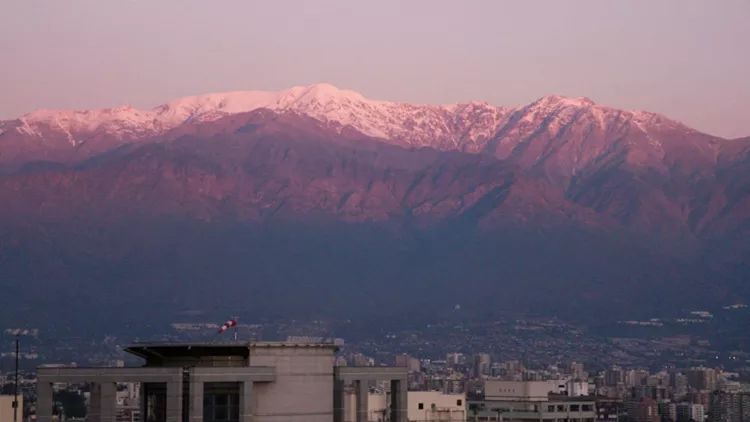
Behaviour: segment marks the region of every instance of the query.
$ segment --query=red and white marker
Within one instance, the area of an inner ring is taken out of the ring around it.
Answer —
[[[236,325],[236,321],[234,320],[228,320],[219,328],[218,333],[220,334],[222,333],[231,327],[237,326]]]

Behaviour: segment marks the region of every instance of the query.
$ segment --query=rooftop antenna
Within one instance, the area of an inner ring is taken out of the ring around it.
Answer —
[[[13,421],[18,422],[18,389],[19,367],[19,342],[20,334],[17,330],[16,334],[15,347],[15,374],[14,391],[13,412]]]
[[[239,317],[238,316],[234,316],[233,319],[235,323],[234,326],[234,341],[238,341],[238,326],[237,322]]]

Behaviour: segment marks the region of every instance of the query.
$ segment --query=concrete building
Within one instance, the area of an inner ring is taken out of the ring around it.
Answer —
[[[466,421],[466,404],[465,394],[444,394],[440,392],[428,391],[415,391],[408,393],[407,398],[408,419],[410,422],[435,421]]]
[[[116,383],[128,382],[140,383],[140,413],[142,420],[150,422],[281,422],[332,422],[343,422],[346,384],[352,384],[356,395],[356,421],[363,422],[368,420],[368,383],[378,381],[389,382],[391,391],[387,415],[394,422],[407,422],[406,368],[390,367],[334,367],[336,345],[325,343],[256,342],[223,342],[219,343],[136,343],[125,350],[144,359],[144,366],[121,368],[39,368],[37,372],[37,422],[52,421],[52,387],[54,383],[91,383],[93,389],[87,420],[113,422],[117,421],[116,402]]]
[[[420,360],[406,354],[401,355],[397,355],[395,359],[395,366],[403,367],[407,367],[410,372],[420,372],[421,368],[421,364]]]
[[[750,420],[750,393],[732,393],[716,391],[710,397],[709,422],[745,422]]]
[[[14,409],[13,405],[15,396],[11,395],[0,395],[0,422],[14,422]],[[19,422],[23,420],[23,397],[19,394],[18,398],[17,419]]]
[[[696,390],[703,390],[713,392],[717,386],[717,378],[718,376],[716,370],[712,368],[699,367],[695,367],[686,371],[687,380],[690,387]]]
[[[572,380],[577,380],[584,381],[588,379],[588,377],[585,371],[583,363],[572,362],[570,365],[570,372]]]
[[[661,422],[661,418],[659,414],[658,402],[656,400],[649,398],[643,398],[639,399],[632,399],[626,403],[626,411],[629,418],[636,422]]]
[[[481,353],[474,355],[473,360],[472,373],[472,377],[479,378],[483,376],[490,375],[490,371],[492,362],[490,354],[485,353]]]
[[[699,422],[703,422],[705,418],[705,410],[702,405],[698,404],[684,402],[676,404],[676,421],[681,422],[687,422],[692,421]]]
[[[468,419],[473,420],[517,422],[525,421],[546,422],[594,422],[597,416],[595,399],[590,397],[571,397],[556,393],[559,388],[559,381],[510,381],[484,380],[484,398],[476,400],[470,400],[468,404]]]
[[[464,394],[446,394],[436,391],[410,391],[407,395],[407,418],[409,422],[461,422],[466,421],[466,400]],[[374,392],[368,395],[368,409],[367,422],[382,422],[388,420],[388,403],[390,399],[390,393]],[[344,422],[356,422],[356,398],[353,392],[345,397]]]
[[[381,392],[372,392],[368,394],[367,403],[367,408],[366,421],[371,422],[383,422],[387,420],[388,414],[388,405],[389,395]],[[342,422],[357,422],[357,396],[356,391],[351,390],[345,394],[344,405],[344,417]]]

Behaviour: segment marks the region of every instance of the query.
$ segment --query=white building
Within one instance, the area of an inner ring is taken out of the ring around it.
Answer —
[[[688,421],[693,420],[697,422],[703,422],[705,418],[705,410],[702,404],[686,403],[680,403],[676,405],[677,421]]]

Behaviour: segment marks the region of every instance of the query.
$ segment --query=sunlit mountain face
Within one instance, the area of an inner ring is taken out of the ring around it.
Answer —
[[[0,124],[0,232],[0,276],[13,281],[3,298],[2,319],[87,318],[80,310],[65,312],[70,303],[87,303],[86,311],[119,317],[135,309],[145,318],[196,309],[225,315],[228,308],[256,314],[321,315],[395,314],[419,308],[426,312],[463,303],[481,311],[509,310],[608,319],[735,303],[749,297],[746,280],[750,270],[750,139],[727,140],[705,134],[652,112],[615,110],[584,98],[546,97],[524,107],[506,108],[480,103],[434,106],[375,101],[328,85],[315,85],[278,92],[237,92],[179,99],[145,112],[128,107],[86,111],[38,111]]]

